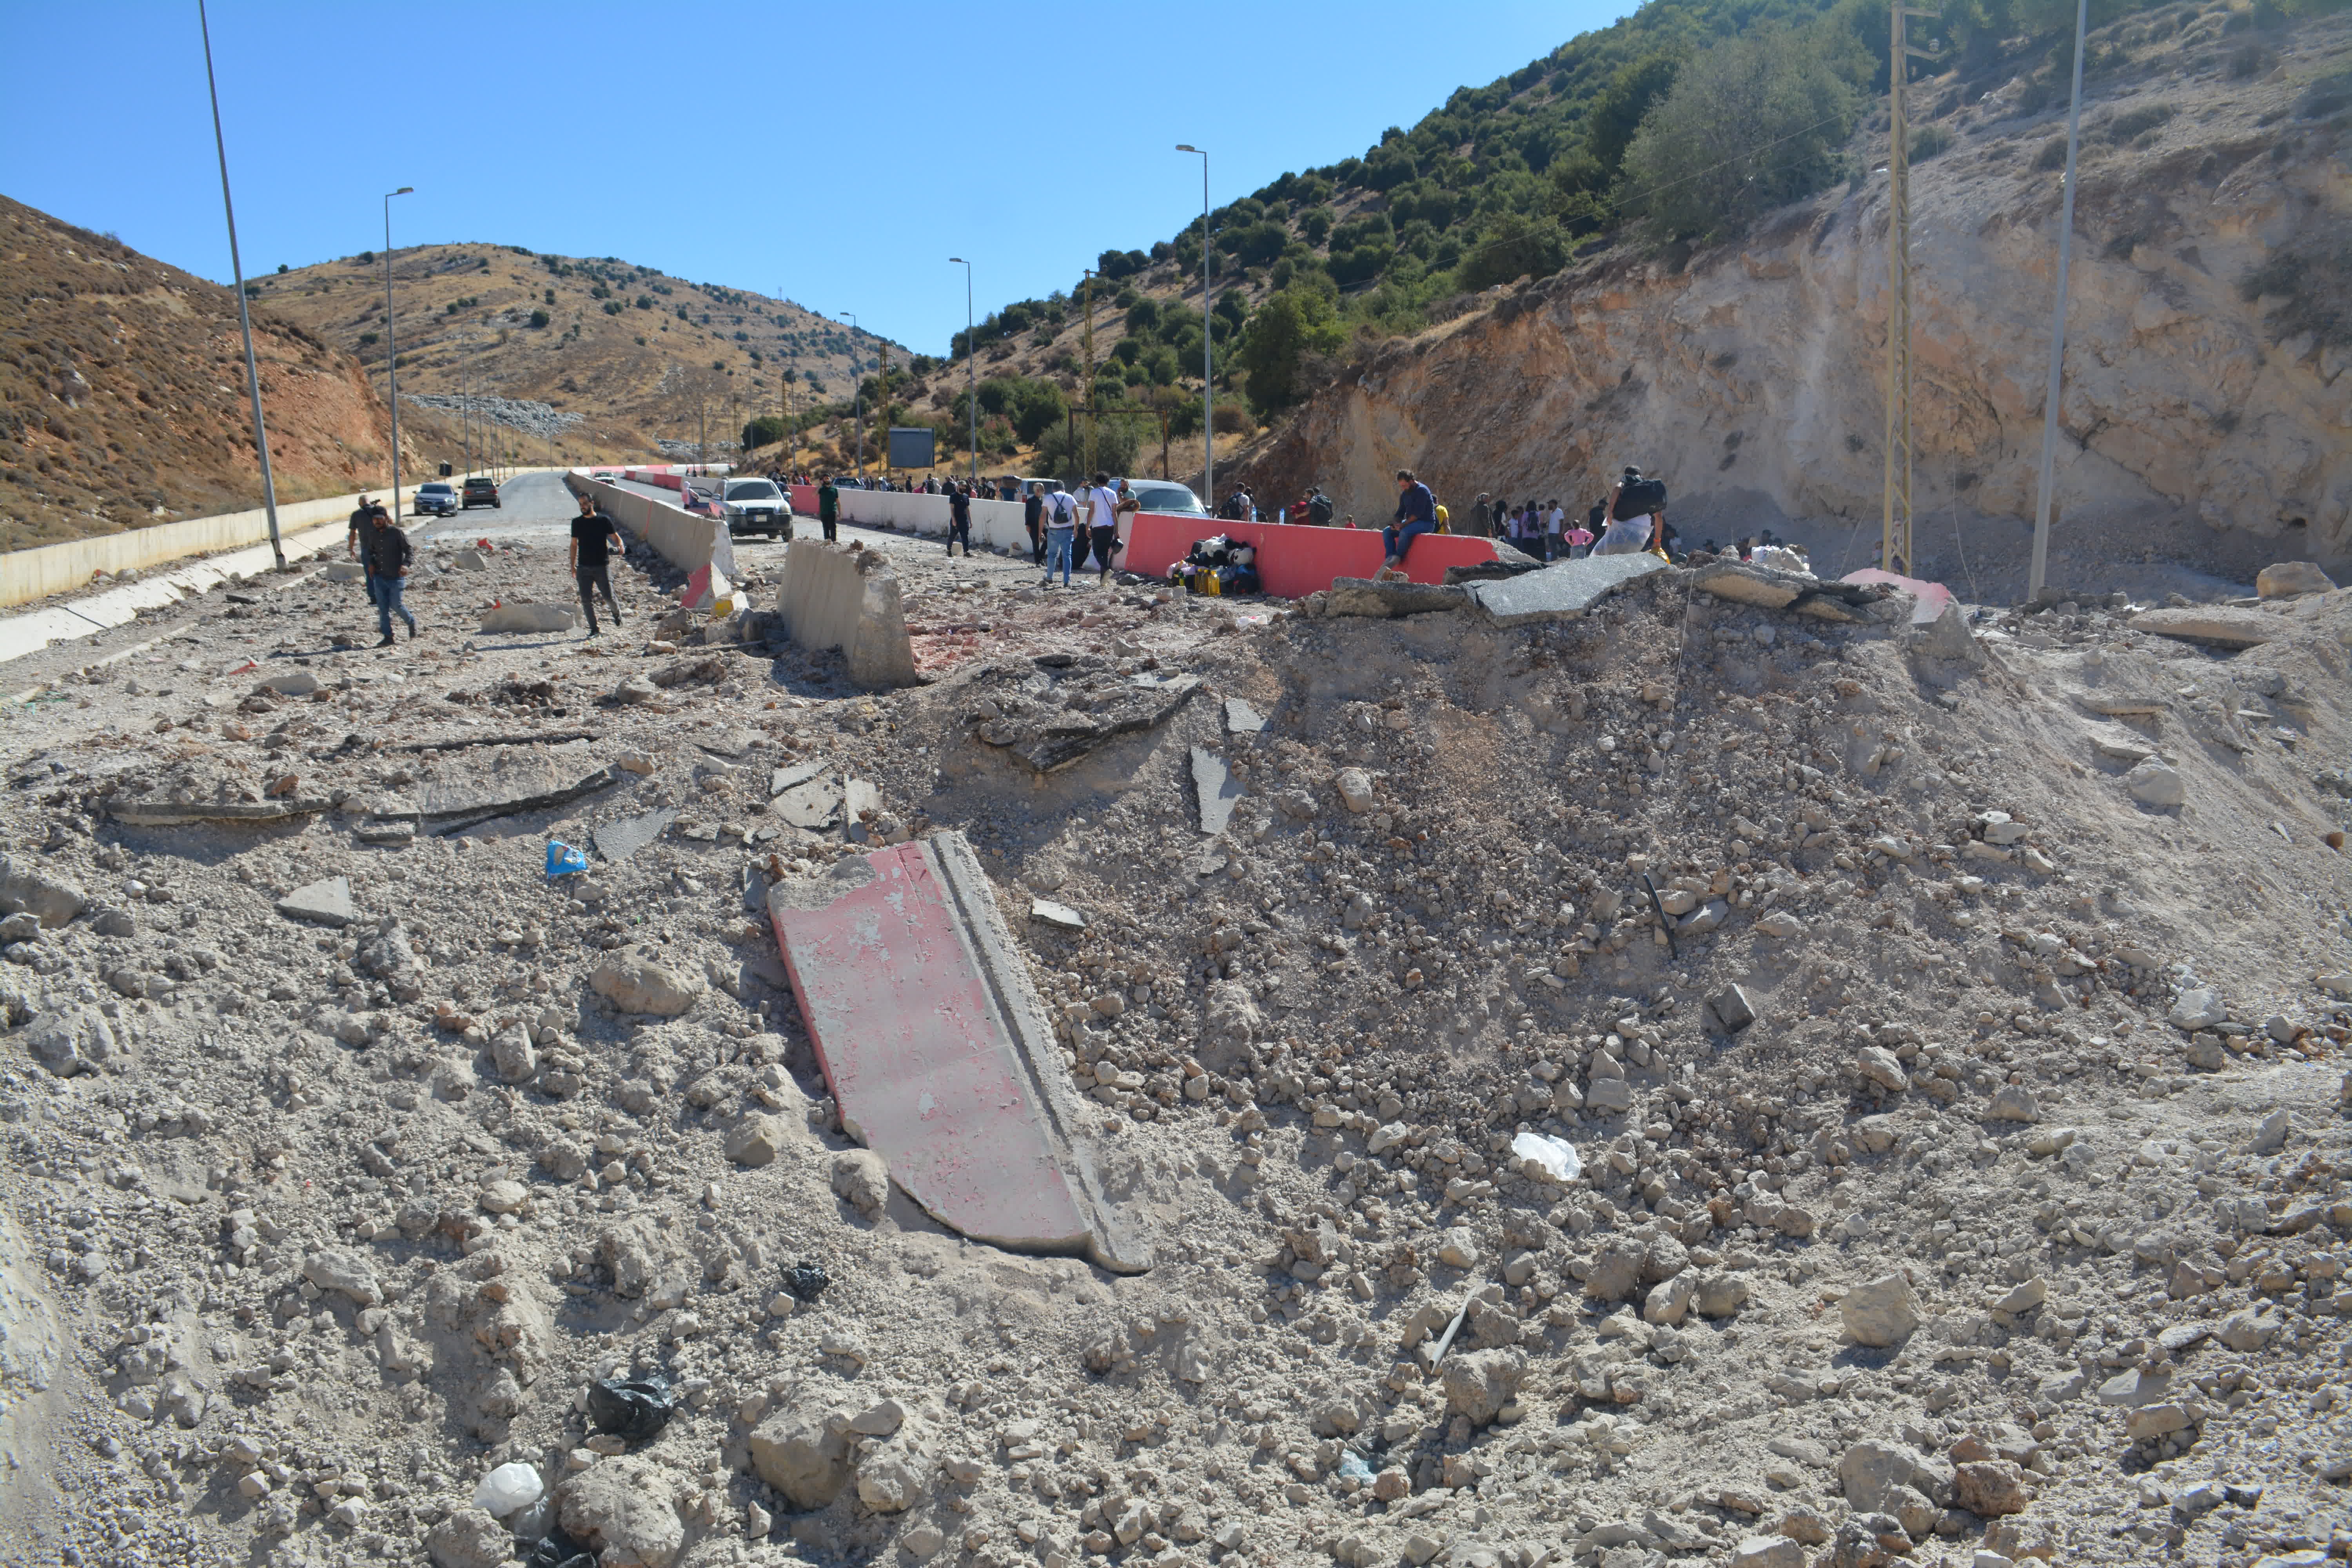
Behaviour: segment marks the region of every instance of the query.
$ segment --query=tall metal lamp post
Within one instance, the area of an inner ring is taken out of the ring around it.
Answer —
[[[403,186],[383,197],[385,247],[386,325],[385,329],[392,427],[392,468],[394,497],[393,519],[395,526],[399,525],[402,515],[396,367],[396,351],[392,262],[393,258],[389,222],[389,202],[393,197],[413,193],[414,188]]]
[[[1201,156],[1202,170],[1203,210],[1202,237],[1203,314],[1203,430],[1204,445],[1203,500],[1213,512],[1215,508],[1213,487],[1213,331],[1210,309],[1213,264],[1210,223],[1208,155],[1205,151],[1190,144],[1178,144],[1175,150]]]
[[[977,456],[976,332],[973,326],[972,279],[971,262],[961,258],[950,258],[950,263],[965,266],[967,273],[967,322],[968,399],[970,404],[971,479],[976,487],[978,479]]]
[[[261,402],[246,289],[234,221],[233,208],[205,5],[199,0],[199,13],[223,189],[225,214],[231,249],[233,276],[243,340],[255,441],[259,460],[268,531],[276,566],[282,571],[286,564],[280,539],[272,471]]]
[[[854,312],[843,311],[841,315],[853,325],[850,342],[857,455],[856,463],[858,483],[862,489],[864,483],[864,435],[861,368],[855,336],[858,319]]]

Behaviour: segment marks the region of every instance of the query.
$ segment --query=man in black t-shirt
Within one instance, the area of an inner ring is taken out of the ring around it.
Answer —
[[[966,557],[971,554],[971,518],[970,491],[966,486],[950,480],[948,490],[950,511],[946,553],[952,558],[959,539],[962,542]]]
[[[617,627],[623,621],[614,600],[607,572],[611,548],[625,546],[609,519],[599,513],[593,495],[580,495],[580,514],[572,522],[571,563],[592,637],[600,636],[593,595],[600,591]]]

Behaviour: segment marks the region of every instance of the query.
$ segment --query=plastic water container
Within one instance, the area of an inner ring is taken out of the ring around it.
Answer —
[[[510,1462],[493,1468],[479,1482],[473,1495],[473,1504],[501,1521],[539,1500],[545,1489],[537,1468],[529,1463]]]

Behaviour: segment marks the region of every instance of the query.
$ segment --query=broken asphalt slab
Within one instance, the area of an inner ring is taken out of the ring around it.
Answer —
[[[2222,607],[2186,606],[2150,609],[2137,614],[2129,621],[2130,629],[2228,650],[2242,649],[2269,642],[2274,634],[2268,616],[2261,612]]]
[[[773,798],[807,783],[821,774],[828,764],[825,759],[821,758],[772,770],[771,773],[769,794]]]
[[[846,1131],[886,1161],[896,1183],[935,1218],[970,1238],[1024,1253],[1082,1255],[1106,1268],[1132,1274],[1150,1266],[1150,1251],[1105,1202],[1087,1131],[1087,1109],[1069,1079],[1052,1026],[1000,913],[994,892],[962,834],[951,832],[841,859],[825,877],[775,883],[767,904],[798,1005]]]
[[[1076,763],[1116,738],[1156,727],[1175,712],[1202,686],[1199,677],[1187,675],[1150,689],[1127,687],[1111,704],[1089,714],[1056,712],[1030,726],[1020,726],[1005,744],[1010,752],[1040,773],[1054,772]],[[986,731],[982,739],[996,743]]]
[[[1227,698],[1223,705],[1227,732],[1234,734],[1257,733],[1265,730],[1267,721],[1246,700],[1237,698]]]
[[[1336,578],[1322,603],[1325,616],[1389,618],[1424,613],[1459,611],[1469,604],[1468,590],[1464,587],[1349,578]]]
[[[1590,557],[1554,563],[1541,570],[1502,579],[1472,583],[1464,589],[1473,605],[1496,626],[1506,627],[1582,614],[1600,599],[1625,584],[1666,568],[1667,563],[1654,554],[1639,553]]]
[[[601,857],[608,862],[616,863],[625,860],[660,837],[678,817],[675,808],[664,807],[643,815],[604,824],[593,830],[593,840]]]
[[[268,824],[315,815],[332,808],[330,798],[298,795],[261,802],[180,801],[168,797],[118,802],[110,799],[106,807],[110,816],[125,826],[148,827],[179,826],[201,822]]]
[[[348,879],[341,875],[296,889],[276,901],[276,911],[288,918],[319,923],[341,929],[352,925],[359,917],[352,901]]]
[[[831,826],[838,818],[844,795],[840,783],[828,777],[814,777],[785,788],[772,803],[772,809],[792,826],[816,832]]]
[[[600,764],[583,773],[589,763],[584,748],[564,747],[545,750],[522,747],[473,753],[467,768],[425,784],[420,792],[418,820],[422,826],[442,836],[501,816],[562,806],[612,787],[631,774]]]
[[[1196,792],[1200,829],[1205,836],[1222,834],[1230,820],[1234,805],[1245,793],[1223,758],[1202,747],[1192,747],[1190,753],[1191,773]]]

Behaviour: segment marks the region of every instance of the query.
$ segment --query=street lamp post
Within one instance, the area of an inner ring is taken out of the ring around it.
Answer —
[[[1178,144],[1175,150],[1202,157],[1203,191],[1202,255],[1203,297],[1203,427],[1204,447],[1203,500],[1213,512],[1215,508],[1213,489],[1213,322],[1211,313],[1211,291],[1213,273],[1213,258],[1210,225],[1208,153],[1190,144]]]
[[[247,296],[234,221],[234,216],[209,40],[208,23],[204,5],[200,0],[199,12],[223,188],[225,214],[232,256],[233,279],[239,310],[255,440],[259,459],[268,532],[277,568],[283,570],[286,564],[279,533],[274,484],[259,389]]]
[[[414,188],[403,186],[383,197],[385,247],[386,325],[387,364],[392,427],[392,478],[394,503],[393,512],[394,524],[398,527],[402,515],[396,367],[396,349],[392,262],[393,258],[389,223],[389,201],[395,196],[413,193]]]
[[[950,263],[965,266],[967,273],[967,321],[968,399],[970,405],[971,476],[973,485],[977,485],[977,448],[976,332],[973,326],[972,278],[971,262],[960,258],[950,258]]]
[[[864,429],[860,363],[855,338],[857,318],[854,312],[843,311],[841,315],[853,325],[853,332],[850,341],[856,445],[856,467],[859,488],[864,486]]]

